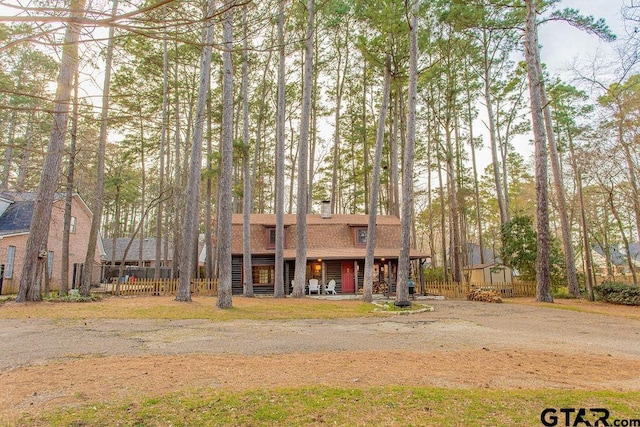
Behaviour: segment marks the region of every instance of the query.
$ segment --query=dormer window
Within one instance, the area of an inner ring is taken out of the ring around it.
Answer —
[[[360,247],[365,247],[367,243],[368,228],[366,227],[355,227],[354,230],[355,236],[354,241],[355,239],[355,246]]]
[[[276,231],[275,227],[269,227],[265,229],[267,234],[266,238],[267,244],[267,249],[275,249],[276,243]]]

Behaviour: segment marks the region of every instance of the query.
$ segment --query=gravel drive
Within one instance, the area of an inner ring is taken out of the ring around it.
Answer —
[[[226,387],[236,389],[324,384],[333,386],[407,384],[450,387],[610,389],[615,390],[640,390],[640,309],[624,307],[631,317],[565,310],[529,304],[494,304],[463,301],[429,300],[435,311],[402,316],[391,315],[350,319],[322,320],[213,322],[206,320],[139,320],[89,319],[80,321],[0,319],[0,418],[10,419],[25,411],[111,399],[141,393],[158,395],[188,387]]]

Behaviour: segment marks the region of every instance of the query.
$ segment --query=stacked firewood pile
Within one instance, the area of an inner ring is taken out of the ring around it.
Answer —
[[[372,292],[375,294],[384,294],[388,291],[386,282],[382,281],[383,282],[374,282],[373,284],[373,288]]]
[[[383,294],[387,293],[388,289],[388,284],[384,281],[380,282],[373,282],[372,287],[372,293],[375,294]],[[357,291],[358,294],[363,294],[363,288],[359,288]]]
[[[499,293],[495,291],[491,290],[481,289],[473,289],[468,295],[468,300],[475,301],[490,302],[497,303],[501,303],[502,299]]]

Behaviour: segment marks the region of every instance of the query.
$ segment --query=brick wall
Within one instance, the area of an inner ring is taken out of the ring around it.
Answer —
[[[91,214],[76,195],[73,199],[71,215],[76,218],[76,228],[75,233],[70,234],[69,255],[69,280],[71,284],[74,263],[84,263],[91,226]],[[61,278],[62,239],[64,212],[64,200],[57,200],[53,205],[47,250],[53,252],[52,274],[50,284],[52,290],[59,290]],[[0,264],[7,265],[7,252],[9,246],[16,246],[16,251],[12,278],[4,278],[2,294],[13,293],[17,292],[24,261],[24,257],[28,235],[22,235],[6,237],[0,240]],[[100,263],[99,245],[97,245],[94,261]],[[94,282],[98,282],[99,272],[94,267]]]

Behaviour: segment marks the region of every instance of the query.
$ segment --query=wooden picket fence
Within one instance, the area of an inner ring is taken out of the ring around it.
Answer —
[[[513,297],[534,297],[536,294],[536,282],[530,282],[496,283],[490,284],[486,283],[432,282],[426,282],[425,287],[426,295],[432,295],[443,296],[447,298],[466,298],[471,290],[480,289],[492,290],[500,293],[502,297],[508,298]]]
[[[117,294],[121,296],[173,296],[177,294],[178,286],[178,279],[137,279],[134,281],[130,281],[119,283],[119,290],[115,281],[109,285],[108,292],[113,294]],[[191,293],[194,295],[217,295],[217,279],[191,279]]]
[[[447,298],[454,298],[465,299],[472,290],[479,288],[499,292],[503,298],[518,297],[534,297],[536,293],[536,282],[528,282],[498,283],[489,284],[485,283],[431,282],[426,282],[424,290],[418,285],[416,292],[420,294],[443,296]],[[178,279],[137,279],[133,281],[129,281],[120,283],[118,295],[123,296],[173,296],[177,294],[178,284]],[[217,281],[213,279],[191,279],[191,293],[195,295],[217,295]],[[107,287],[107,292],[116,294],[116,285],[115,281]]]

